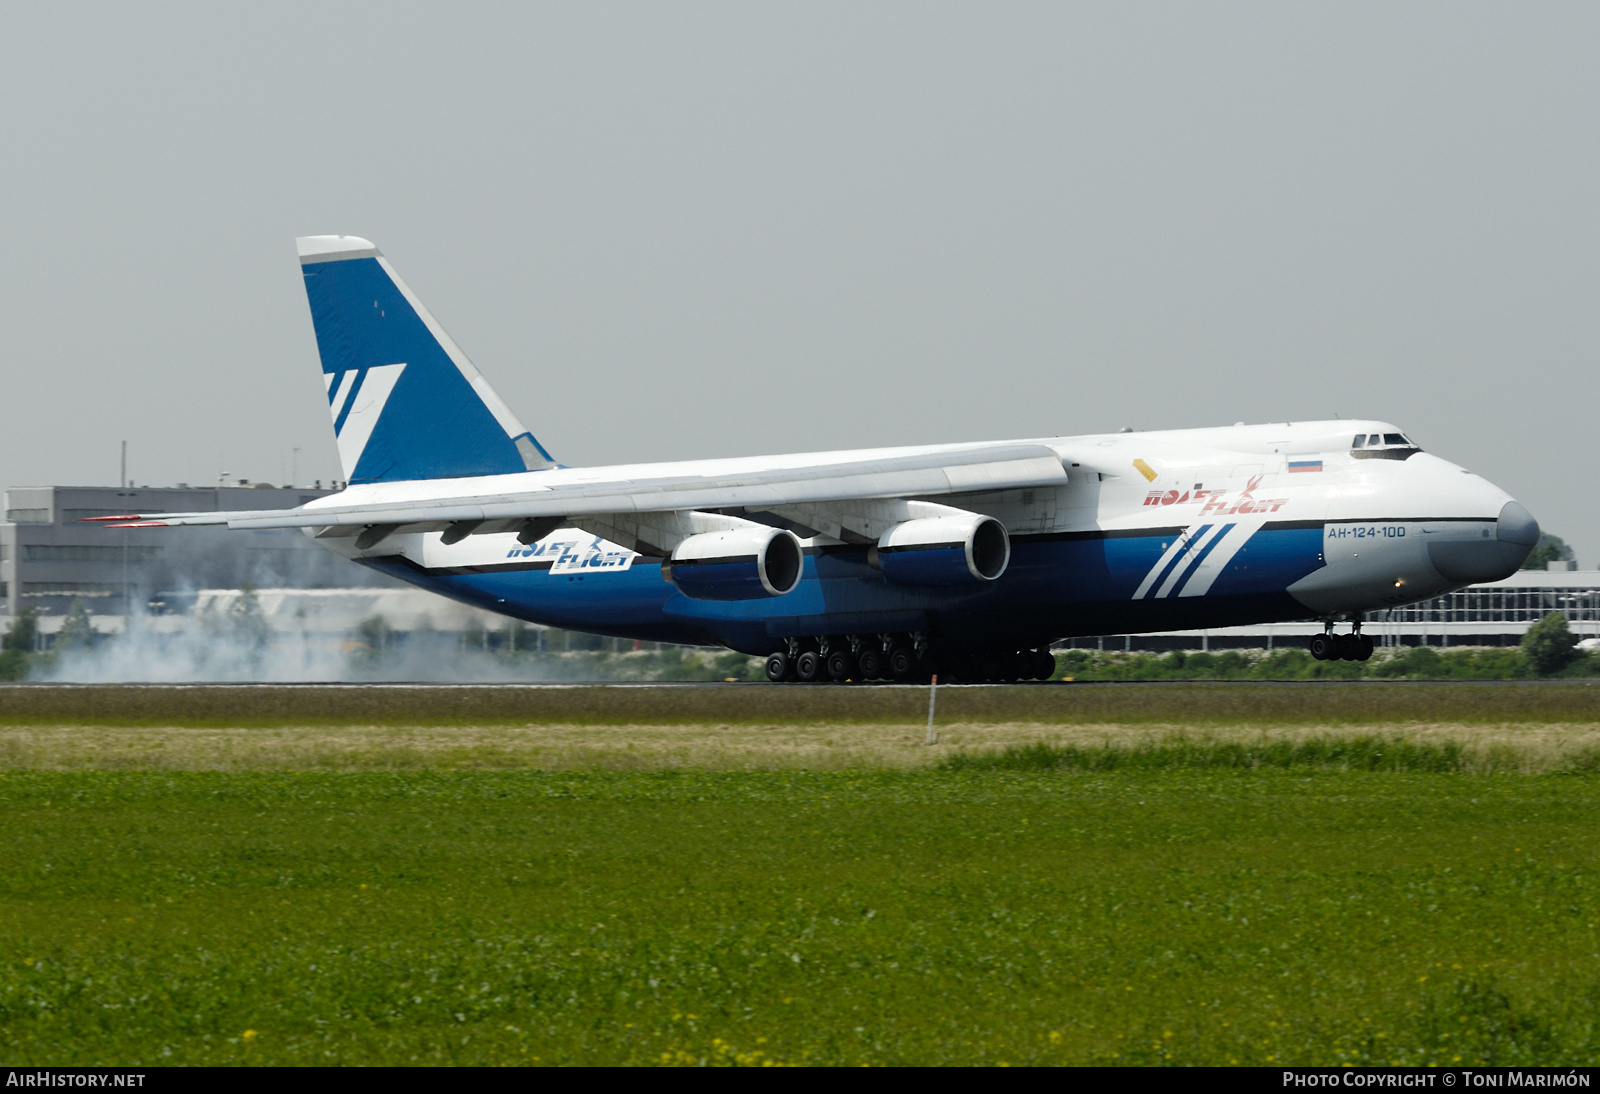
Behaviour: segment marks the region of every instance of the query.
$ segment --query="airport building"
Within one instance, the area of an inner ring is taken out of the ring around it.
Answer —
[[[321,549],[302,534],[278,531],[234,532],[216,526],[167,529],[110,529],[84,519],[136,512],[185,512],[295,507],[330,492],[320,489],[279,487],[241,482],[227,487],[15,487],[5,491],[5,520],[0,525],[0,630],[29,607],[39,615],[41,633],[51,635],[76,600],[86,605],[96,632],[120,632],[129,613],[163,613],[203,588],[282,587],[310,589],[395,586],[396,582]]]
[[[535,648],[544,648],[543,628],[528,627],[407,585],[329,552],[298,531],[236,531],[221,527],[111,529],[85,519],[123,514],[290,508],[333,492],[320,488],[281,487],[242,481],[222,487],[16,487],[5,491],[5,520],[0,525],[0,634],[8,630],[17,615],[30,608],[38,615],[39,647],[47,649],[75,601],[84,604],[97,634],[123,632],[131,612],[153,633],[182,631],[191,621],[207,622],[235,610],[244,587],[255,589],[255,611],[268,631],[331,639],[353,634],[372,620],[381,620],[385,632],[401,636],[419,632],[480,635],[496,630],[498,646],[520,634]]]

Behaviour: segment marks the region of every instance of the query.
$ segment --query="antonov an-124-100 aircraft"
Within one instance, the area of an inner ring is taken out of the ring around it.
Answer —
[[[102,517],[112,528],[219,524],[238,529],[301,529],[331,551],[439,594],[522,620],[623,638],[723,646],[765,658],[769,680],[1009,680],[1047,677],[1054,667],[1050,643],[1065,638],[1308,620],[1310,652],[1319,659],[1368,659],[1374,644],[1360,629],[1365,615],[1514,573],[1539,539],[1539,525],[1523,506],[1487,480],[1421,449],[1397,426],[1381,421],[1335,420],[584,468],[560,465],[504,403],[372,242],[352,236],[311,236],[297,242],[346,489],[291,510]]]

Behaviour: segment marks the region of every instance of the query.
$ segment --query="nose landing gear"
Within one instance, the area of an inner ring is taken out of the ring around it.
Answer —
[[[1323,634],[1315,635],[1309,640],[1308,649],[1314,659],[1328,661],[1334,660],[1365,661],[1370,659],[1374,650],[1374,643],[1371,638],[1360,633],[1360,625],[1358,621],[1351,634],[1335,635],[1330,624]]]

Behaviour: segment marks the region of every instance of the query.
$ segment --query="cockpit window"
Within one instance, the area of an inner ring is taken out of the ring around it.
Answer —
[[[1422,450],[1406,435],[1399,433],[1374,434],[1355,434],[1351,448],[1351,456],[1358,460],[1382,460],[1405,461]]]

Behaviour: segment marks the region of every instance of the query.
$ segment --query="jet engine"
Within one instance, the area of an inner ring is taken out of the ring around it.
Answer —
[[[909,520],[894,526],[880,538],[869,559],[892,584],[927,586],[982,583],[997,580],[1007,569],[1010,554],[1009,537],[1003,525],[997,519],[972,512]]]
[[[795,589],[801,578],[804,554],[799,539],[790,531],[752,524],[731,530],[700,533],[682,539],[663,566],[663,575],[687,596],[696,599],[725,601],[758,599],[783,595]]]

